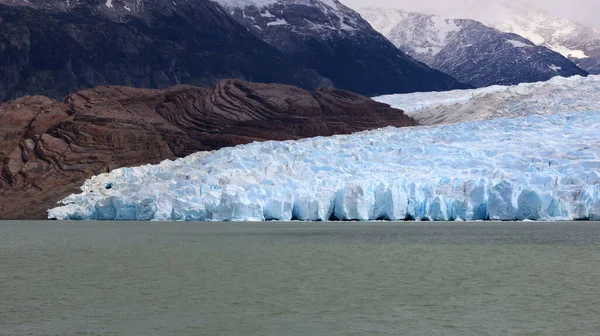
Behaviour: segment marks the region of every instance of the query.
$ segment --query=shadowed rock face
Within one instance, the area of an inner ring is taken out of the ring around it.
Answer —
[[[22,219],[45,218],[47,210],[68,194],[76,192],[86,178],[120,167],[154,163],[187,155],[194,152],[265,140],[283,140],[348,133],[387,126],[415,126],[415,121],[398,110],[365,97],[342,90],[322,89],[312,93],[296,87],[279,84],[258,84],[235,80],[221,80],[212,88],[178,86],[165,90],[137,89],[125,87],[100,87],[71,94],[63,103],[41,96],[26,96],[0,105],[0,219]]]
[[[246,27],[252,33],[305,67],[316,70],[323,76],[331,80],[335,87],[370,96],[397,93],[428,91],[440,91],[471,88],[471,85],[461,83],[452,77],[415,60],[397,48],[387,39],[375,30],[358,13],[336,0],[325,1],[319,0],[276,0],[256,2],[258,4],[248,4],[244,1],[216,0],[221,3],[238,22]]]
[[[210,86],[221,78],[236,78],[253,82],[290,84],[310,90],[322,87],[335,87],[371,96],[392,93],[470,88],[451,77],[414,60],[403,53],[384,37],[375,31],[355,12],[335,1],[336,10],[320,1],[284,1],[269,8],[273,13],[269,20],[290,20],[291,25],[273,25],[256,7],[232,13],[214,1],[206,0],[0,0],[0,102],[26,95],[44,95],[61,100],[70,93],[102,85],[113,85],[162,89],[180,84]]]
[[[51,0],[0,0],[0,102],[26,95],[44,95],[61,100],[72,92],[103,85],[116,85],[161,89],[180,84],[211,86],[220,78],[239,78],[247,81],[284,83],[313,90],[319,87],[332,87],[331,82],[312,70],[297,64],[282,53],[254,36],[236,22],[216,4],[207,0],[176,1],[153,0],[137,1],[131,0],[125,5],[115,0],[115,8],[106,7],[105,1],[89,0],[57,1]]]

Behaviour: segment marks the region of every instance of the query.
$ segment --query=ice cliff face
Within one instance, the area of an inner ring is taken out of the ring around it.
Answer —
[[[65,206],[49,210],[49,217],[61,219],[148,220],[322,220],[337,219],[346,220],[405,219],[428,220],[549,220],[600,219],[600,131],[600,111],[588,112],[491,120],[450,125],[407,128],[390,128],[344,136],[322,137],[296,141],[258,143],[196,154],[176,161],[166,161],[158,165],[118,169],[91,179],[82,188],[82,193],[64,199]]]
[[[394,9],[369,8],[358,11],[376,29],[387,37],[400,49],[416,59],[434,68],[449,74],[461,81],[477,87],[493,85],[509,85],[546,80],[556,76],[564,76],[583,75],[588,74],[563,56],[545,47],[536,45],[523,37],[495,29],[473,20],[451,19],[439,16],[417,13],[409,13]]]
[[[580,67],[592,74],[600,74],[600,30],[572,21],[558,17],[530,6],[521,1],[490,2],[486,1],[477,1],[475,6],[463,8],[459,17],[474,19],[503,31],[517,34],[531,40],[536,44],[545,46],[573,60]]]
[[[521,84],[516,86],[494,86],[471,90],[457,90],[446,92],[416,93],[381,96],[373,99],[397,107],[401,107],[408,115],[416,119],[419,123],[423,125],[453,123],[478,120],[487,120],[502,117],[511,118],[534,115],[545,115],[558,113],[596,110],[600,109],[600,101],[597,97],[600,93],[600,76],[591,76],[585,77],[576,76],[568,78],[556,77],[546,82],[530,83]]]

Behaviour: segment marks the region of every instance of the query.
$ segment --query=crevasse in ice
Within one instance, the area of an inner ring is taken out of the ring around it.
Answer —
[[[63,201],[64,205],[50,210],[48,217],[62,219],[143,220],[326,220],[335,219],[346,220],[405,219],[441,221],[448,220],[549,220],[600,219],[600,131],[600,111],[479,121],[448,125],[407,128],[388,128],[342,136],[322,137],[293,141],[256,143],[196,154],[174,161],[165,161],[160,164],[118,169],[92,178],[83,185],[82,193],[69,196]]]

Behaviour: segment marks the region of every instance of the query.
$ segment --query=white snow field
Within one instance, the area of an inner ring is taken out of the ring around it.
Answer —
[[[373,99],[403,110],[409,115],[424,125],[453,123],[477,120],[485,120],[503,117],[511,118],[532,115],[543,115],[567,112],[594,111],[600,109],[600,75],[584,77],[576,76],[567,78],[557,77],[545,82],[527,83],[514,86],[493,86],[479,89],[467,90],[458,90],[443,92],[432,92],[390,95],[375,97]]]
[[[88,180],[82,188],[82,193],[69,196],[62,202],[66,205],[49,210],[49,217],[59,219],[142,220],[210,220],[217,221],[292,220],[374,220],[378,219],[399,220],[553,220],[600,219],[600,111],[506,118],[447,125],[406,128],[388,128],[342,136],[322,137],[294,141],[257,143],[195,154],[188,157],[155,165],[118,169]]]

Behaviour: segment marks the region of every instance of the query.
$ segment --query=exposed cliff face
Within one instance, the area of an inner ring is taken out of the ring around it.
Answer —
[[[158,0],[104,2],[91,0],[67,1],[40,1],[0,0],[0,102],[27,94],[40,94],[61,100],[70,93],[99,85],[121,85],[145,88],[164,88],[180,84],[209,86],[221,78],[239,78],[251,81],[286,83],[313,90],[319,87],[330,87],[332,83],[315,72],[300,65],[249,32],[234,20],[216,4],[207,0],[162,1]]]
[[[315,136],[348,133],[387,126],[408,126],[416,123],[401,111],[359,95],[340,90],[322,89],[312,93],[299,88],[278,84],[258,84],[235,80],[221,80],[212,88],[179,86],[166,90],[136,89],[124,87],[100,87],[72,94],[62,103],[43,96],[26,96],[0,105],[0,176],[0,219],[33,218],[45,218],[45,211],[66,195],[73,193],[88,177],[120,167],[154,163],[183,156],[198,151],[214,149],[257,141],[295,139]]]
[[[251,32],[307,68],[316,69],[322,76],[331,79],[335,87],[371,96],[389,93],[400,93],[420,91],[440,91],[471,87],[456,81],[453,77],[436,70],[432,69],[408,56],[397,48],[381,34],[376,31],[355,11],[336,0],[215,0],[226,8],[233,17]]]
[[[452,75],[460,81],[478,87],[494,85],[515,85],[520,83],[544,81],[556,76],[570,77],[576,75],[586,76],[587,72],[577,67],[573,62],[559,54],[543,46],[538,46],[523,37],[510,33],[506,33],[473,20],[461,19],[452,19],[428,14],[404,12],[396,9],[367,8],[360,11],[364,18],[388,38],[399,48],[416,59],[434,68]]]

